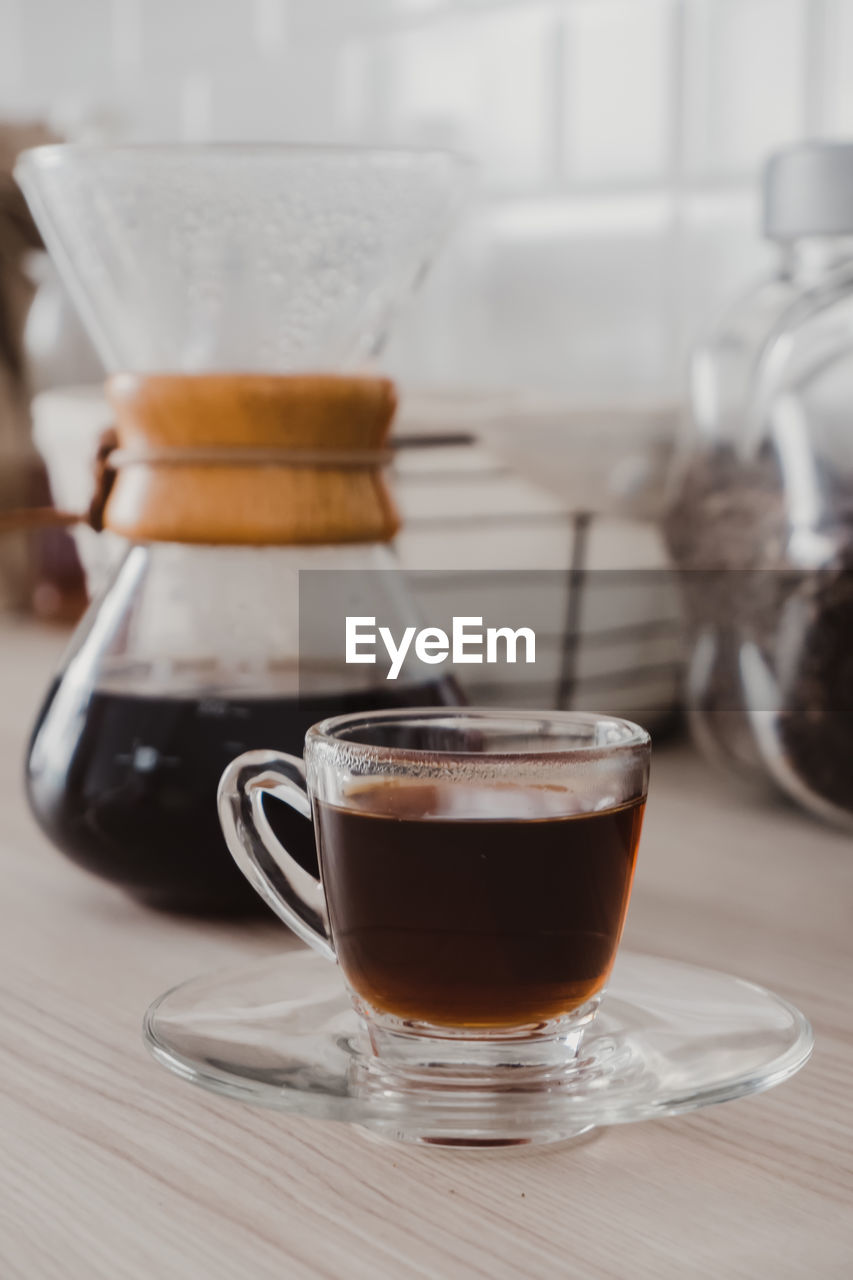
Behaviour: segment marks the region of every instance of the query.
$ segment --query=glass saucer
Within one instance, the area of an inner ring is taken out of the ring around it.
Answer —
[[[193,979],[165,993],[147,1010],[144,1037],[155,1058],[184,1079],[231,1098],[292,1113],[349,1123],[397,1140],[472,1147],[554,1142],[576,1137],[592,1128],[676,1114],[761,1092],[791,1077],[807,1061],[814,1041],[810,1025],[795,1007],[759,986],[728,975],[661,958],[621,953],[597,1018],[584,1037],[578,1057],[562,1073],[537,1082],[488,1089],[407,1082],[388,1074],[371,1052],[362,1026],[352,1009],[337,968],[311,951],[291,951],[241,968]]]

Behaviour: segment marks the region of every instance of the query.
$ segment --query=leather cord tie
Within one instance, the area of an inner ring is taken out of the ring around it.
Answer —
[[[15,508],[0,514],[0,533],[51,527],[67,527],[84,522],[99,533],[103,529],[105,509],[119,469],[135,466],[252,466],[364,471],[386,467],[393,461],[394,449],[366,453],[358,452],[268,448],[211,447],[120,450],[116,428],[110,426],[101,433],[93,463],[93,494],[86,512],[73,512],[49,507]]]

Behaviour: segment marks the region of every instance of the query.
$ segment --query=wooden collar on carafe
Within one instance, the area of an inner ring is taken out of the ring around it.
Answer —
[[[399,528],[399,519],[383,476],[384,451],[396,405],[394,385],[384,378],[326,375],[197,374],[123,374],[107,380],[107,395],[114,411],[118,443],[116,473],[104,514],[104,526],[132,540],[254,545],[319,544],[388,541]]]

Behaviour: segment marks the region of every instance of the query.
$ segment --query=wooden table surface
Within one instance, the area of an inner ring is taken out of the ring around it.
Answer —
[[[63,639],[58,634],[5,622],[0,629],[0,869],[2,873],[0,1101],[0,1275],[3,1280],[263,1280],[267,1277],[444,1278],[632,1280],[836,1278],[853,1274],[853,840],[785,808],[736,795],[683,746],[658,751],[626,942],[634,948],[722,968],[770,986],[798,1004],[814,1022],[818,1046],[802,1074],[768,1094],[684,1117],[611,1129],[573,1147],[472,1154],[384,1144],[343,1126],[255,1111],[198,1091],[159,1068],[141,1046],[140,1021],[148,1002],[166,987],[193,974],[290,945],[282,927],[211,925],[152,915],[68,864],[47,846],[28,816],[20,782],[25,734]]]

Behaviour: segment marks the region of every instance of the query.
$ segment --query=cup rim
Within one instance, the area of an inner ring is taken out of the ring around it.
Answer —
[[[643,727],[627,719],[603,713],[581,711],[539,710],[482,706],[432,706],[428,707],[409,707],[363,712],[351,712],[327,718],[311,726],[306,733],[306,747],[311,743],[343,743],[349,749],[367,753],[373,758],[428,761],[485,760],[492,762],[538,762],[600,758],[651,745],[651,736]],[[423,719],[456,722],[464,721],[540,725],[547,722],[565,726],[591,725],[603,722],[627,732],[621,740],[599,744],[586,743],[548,749],[506,752],[446,750],[415,748],[410,746],[390,747],[338,736],[340,729],[362,725],[397,724]]]

